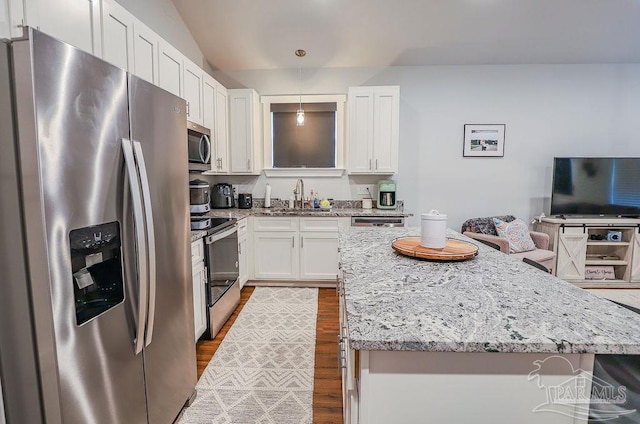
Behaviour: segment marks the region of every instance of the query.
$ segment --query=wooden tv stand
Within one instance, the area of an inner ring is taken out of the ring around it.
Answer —
[[[548,217],[535,224],[535,230],[550,235],[550,247],[556,254],[556,265],[553,270],[556,276],[584,288],[640,288],[640,219],[628,218],[569,217],[565,218],[553,217]],[[585,279],[585,271],[598,266],[612,267],[615,278],[600,280]],[[621,241],[607,240],[606,236],[609,231],[619,231],[621,235]]]

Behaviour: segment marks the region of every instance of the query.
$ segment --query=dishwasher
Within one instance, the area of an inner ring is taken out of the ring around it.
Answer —
[[[405,218],[402,216],[353,216],[351,219],[351,226],[354,227],[405,227]]]

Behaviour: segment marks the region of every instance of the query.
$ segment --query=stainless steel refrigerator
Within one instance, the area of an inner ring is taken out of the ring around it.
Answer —
[[[24,39],[0,43],[0,370],[7,423],[172,423],[193,393],[196,379],[189,229],[189,211],[185,101],[112,65],[30,28]]]

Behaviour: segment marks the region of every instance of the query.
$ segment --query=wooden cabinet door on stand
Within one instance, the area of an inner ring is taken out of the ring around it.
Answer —
[[[631,282],[640,282],[640,227],[635,229],[631,243],[632,245],[632,253]]]
[[[556,274],[560,279],[582,281],[585,277],[585,265],[588,235],[583,227],[565,227],[560,230],[558,241],[557,264]]]

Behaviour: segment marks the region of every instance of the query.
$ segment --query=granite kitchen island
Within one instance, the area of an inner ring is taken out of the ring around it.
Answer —
[[[373,423],[546,423],[586,423],[591,389],[591,374],[595,354],[640,355],[640,316],[519,261],[481,244],[477,258],[460,262],[434,262],[405,257],[394,252],[390,244],[396,237],[419,236],[419,228],[390,229],[350,228],[340,233],[341,281],[339,285],[341,310],[341,342],[346,422]],[[451,230],[448,237],[477,243]],[[583,390],[571,399],[568,389]],[[561,399],[554,397],[564,387],[566,396]]]

